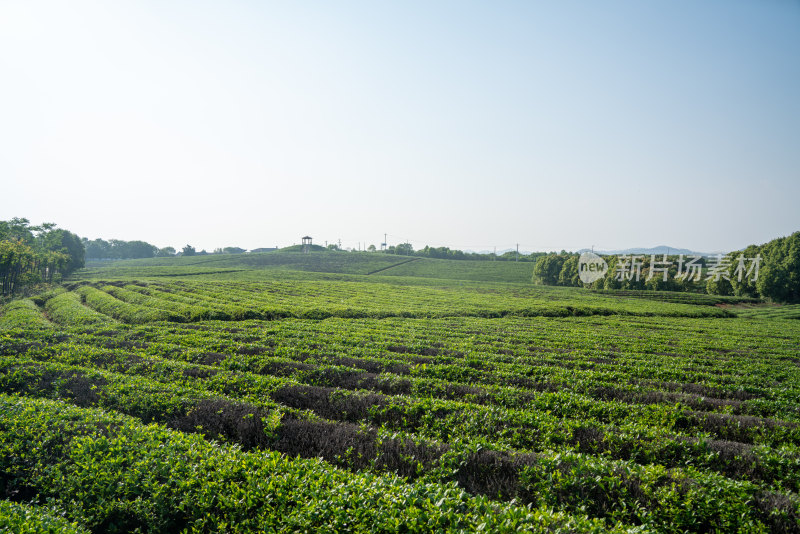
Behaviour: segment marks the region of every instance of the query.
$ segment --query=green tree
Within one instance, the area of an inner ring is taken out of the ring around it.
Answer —
[[[35,237],[33,232],[37,227],[31,227],[28,219],[15,217],[8,221],[0,221],[0,240],[7,241],[15,241],[30,245],[34,244]]]
[[[50,282],[84,265],[84,247],[82,241],[73,233],[57,228],[55,223],[44,223],[38,226],[31,226],[27,218],[14,218],[9,221],[0,221],[0,293],[4,296],[13,294],[25,287],[41,282]]]
[[[34,262],[35,254],[34,250],[20,239],[7,239],[0,242],[0,281],[2,281],[2,287],[1,294],[5,296],[13,294],[22,280],[20,280],[30,269]]]
[[[156,257],[170,257],[175,256],[176,252],[176,250],[172,247],[170,246],[159,249],[156,253]]]
[[[534,266],[533,276],[535,281],[545,285],[557,285],[559,281],[559,277],[566,258],[562,255],[552,253],[545,256],[538,258]]]
[[[580,280],[578,268],[579,260],[579,255],[575,254],[571,254],[566,256],[559,274],[558,281],[558,285],[565,286],[582,286],[583,284]]]
[[[187,245],[183,247],[182,252],[183,256],[195,256],[196,254],[196,249],[192,246],[187,244]]]
[[[759,297],[759,291],[756,285],[756,281],[753,281],[753,274],[748,275],[747,271],[751,266],[751,262],[750,258],[755,258],[760,252],[758,247],[752,245],[738,253],[731,254],[731,266],[729,270],[730,280],[733,292],[736,296]],[[740,262],[740,256],[742,261],[741,272],[737,272]]]
[[[146,242],[138,240],[125,242],[125,253],[123,257],[127,259],[146,258],[153,258],[158,250],[158,248]]]
[[[415,251],[410,243],[401,243],[396,246],[394,250],[395,254],[402,255],[410,255]]]
[[[615,290],[621,288],[621,282],[613,275],[607,275],[603,279],[603,284],[602,288],[606,290]]]
[[[55,241],[53,245],[50,249],[51,251],[62,252],[68,256],[66,263],[62,269],[67,273],[85,267],[85,249],[81,240],[77,235],[66,230],[54,230],[55,237]]]
[[[734,292],[730,281],[722,276],[717,279],[711,277],[706,282],[706,292],[709,294],[725,296],[732,295]]]
[[[779,263],[774,264],[767,264],[760,270],[759,277],[756,284],[759,293],[763,296],[778,302],[787,302],[791,301],[791,290],[789,286],[790,277],[788,271]]]
[[[740,282],[736,276],[731,276],[733,290],[742,294],[753,294],[754,290],[759,296],[773,300],[777,302],[800,303],[800,232],[796,232],[789,236],[776,239],[759,246],[751,246],[744,250],[744,257],[753,258],[760,254],[761,262],[757,281],[753,283],[754,271],[749,280],[744,279]],[[738,254],[735,254],[731,271],[732,275],[736,268]]]
[[[91,241],[83,237],[82,242],[85,248],[85,257],[88,259],[106,259],[111,258],[111,243],[102,239],[95,239]]]
[[[677,268],[675,264],[674,258],[666,258],[670,263],[668,267],[667,275],[665,281],[664,273],[657,270],[651,274],[652,264],[652,258],[649,259],[647,274],[645,277],[644,287],[649,290],[660,291],[674,291],[679,290],[677,279]],[[655,260],[658,262],[664,261],[662,256],[656,256]],[[667,267],[662,264],[654,266],[658,268]]]

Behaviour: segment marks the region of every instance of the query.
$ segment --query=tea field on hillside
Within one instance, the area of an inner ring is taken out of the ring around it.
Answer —
[[[228,265],[211,266],[125,262],[90,268],[59,288],[5,305],[0,312],[0,530],[27,532],[519,532],[799,532],[800,524],[800,323],[792,310],[709,296],[606,293],[505,282],[368,274],[381,266],[336,266],[329,273]]]
[[[405,277],[523,283],[530,283],[533,273],[533,263],[527,262],[466,260],[445,260],[376,253],[328,251],[306,254],[295,252],[275,251],[265,253],[227,254],[114,261],[92,261],[77,275],[83,278],[118,276],[129,278],[133,277],[190,276],[257,271],[262,275],[270,271],[297,271],[311,273],[330,273],[387,277]]]

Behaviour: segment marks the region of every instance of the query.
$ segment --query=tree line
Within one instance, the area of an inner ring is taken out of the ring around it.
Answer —
[[[128,241],[113,239],[107,240],[99,239],[89,240],[83,237],[82,242],[86,251],[86,258],[92,260],[117,259],[132,259],[175,256],[176,252],[173,247],[169,247],[159,248],[147,242],[138,240]]]
[[[180,252],[171,247],[159,248],[144,241],[107,240],[82,238],[51,223],[34,226],[26,218],[14,218],[8,221],[0,221],[0,296],[8,296],[26,286],[43,282],[52,282],[73,271],[84,266],[85,260],[122,259],[204,255],[209,253],[186,244]],[[589,286],[595,289],[614,289],[692,291],[720,295],[729,295],[765,298],[779,302],[800,303],[800,231],[789,236],[778,238],[761,245],[752,245],[741,251],[730,253],[726,258],[727,276],[713,277],[703,276],[700,281],[678,276],[678,256],[669,256],[668,275],[665,280],[661,272],[656,276],[648,276],[653,268],[651,255],[641,256],[640,276],[620,279],[617,275],[618,256],[607,256],[608,270],[605,276]],[[441,259],[491,261],[511,261],[534,262],[533,280],[546,285],[583,286],[578,273],[579,254],[565,252],[519,254],[511,250],[500,255],[467,252],[447,247],[426,247],[415,251],[410,243],[401,243],[387,248],[384,253]],[[761,264],[757,281],[748,276],[740,277],[735,271],[739,255],[749,258],[761,257]],[[239,247],[216,248],[213,254],[233,254],[247,252]],[[698,262],[705,273],[708,267],[708,258],[701,258]],[[662,260],[662,256],[656,256],[656,261]],[[368,250],[376,251],[372,244]]]
[[[643,254],[639,279],[633,277],[621,280],[617,277],[619,256],[608,256],[604,258],[608,264],[608,270],[605,276],[589,285],[592,289],[616,289],[682,291],[703,292],[716,295],[764,298],[777,302],[800,303],[800,231],[789,236],[778,238],[761,245],[751,245],[743,250],[730,253],[723,258],[725,267],[722,276],[708,277],[709,258],[703,257],[698,262],[702,269],[703,275],[699,281],[685,277],[678,277],[679,256],[667,256],[669,266],[666,281],[661,271],[650,277],[652,256]],[[533,281],[547,285],[572,286],[584,286],[579,277],[579,254],[562,252],[541,255],[534,266]],[[736,270],[739,266],[738,258],[741,254],[745,258],[761,257],[757,280],[753,280],[754,272],[740,277]],[[661,262],[663,255],[655,255],[655,261]]]
[[[15,217],[8,221],[0,221],[0,280],[2,284],[0,296],[5,297],[21,291],[25,287],[41,283],[49,283],[60,280],[62,276],[84,266],[85,250],[80,238],[67,230],[57,228],[55,223],[44,223],[40,225],[31,225],[28,219]]]
[[[389,246],[384,252],[391,254],[440,259],[462,260],[485,261],[507,261],[536,262],[538,258],[548,255],[543,252],[534,252],[529,254],[519,253],[515,251],[507,251],[501,254],[468,252],[443,246],[441,247],[431,247],[427,245],[423,248],[416,251],[410,243],[400,243],[400,244]],[[370,251],[375,251],[375,247],[372,245],[367,249]]]
[[[146,242],[138,240],[128,241],[113,239],[108,240],[98,239],[90,240],[81,238],[86,251],[86,259],[93,260],[124,259],[136,259],[160,257],[172,257],[178,255],[190,256],[210,254],[206,250],[197,251],[192,245],[186,245],[179,251],[170,246],[161,248]],[[213,254],[236,254],[248,252],[247,250],[239,247],[222,247],[214,249]],[[269,249],[256,249],[251,252],[256,252]]]

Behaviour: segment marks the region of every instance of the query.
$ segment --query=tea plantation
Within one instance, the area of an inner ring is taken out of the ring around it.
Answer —
[[[531,285],[532,264],[415,259],[369,254],[284,252],[216,257],[137,260],[92,264],[55,289],[7,303],[0,311],[0,532],[800,532],[800,325],[797,308],[685,293],[603,292]]]

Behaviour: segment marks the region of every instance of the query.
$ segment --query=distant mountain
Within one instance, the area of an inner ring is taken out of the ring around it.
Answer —
[[[663,245],[651,248],[631,248],[622,250],[600,251],[593,251],[596,253],[602,255],[627,255],[631,254],[652,255],[661,255],[665,254],[672,255],[677,255],[681,254],[686,255],[693,255],[706,256],[710,255],[709,253],[693,251],[686,249],[670,247]],[[591,249],[582,249],[578,251],[578,253],[587,252]]]
[[[632,254],[651,255],[655,254],[660,255],[666,254],[671,255],[682,255],[712,256],[717,253],[699,252],[683,248],[678,248],[662,245],[651,248],[632,248],[621,250],[594,250],[595,253],[602,255],[627,255]],[[465,253],[492,254],[493,250],[483,250],[479,251],[469,250],[464,250]],[[495,251],[498,256],[508,252],[516,252],[514,248],[499,250]],[[576,251],[577,253],[590,252],[591,249],[586,248]],[[528,255],[533,252],[524,250],[519,250],[520,254]]]

